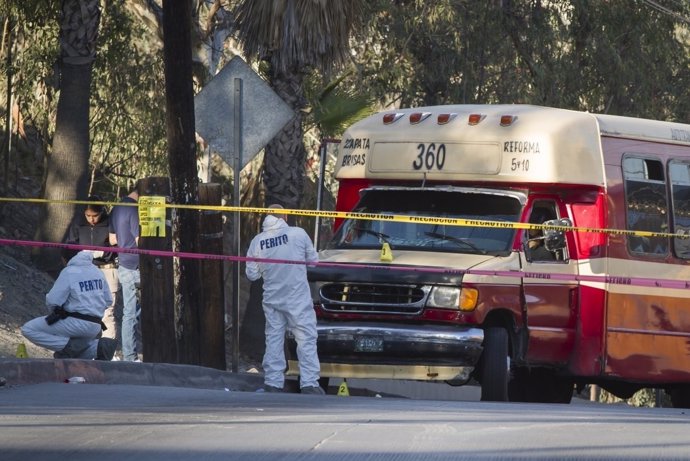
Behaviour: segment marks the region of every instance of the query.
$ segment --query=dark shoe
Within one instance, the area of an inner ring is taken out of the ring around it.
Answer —
[[[285,389],[277,387],[268,385],[264,385],[259,389],[258,388],[257,392],[274,393],[283,393]]]
[[[100,338],[97,345],[97,351],[96,360],[112,361],[115,351],[117,347],[117,340],[110,338]]]
[[[325,395],[325,393],[324,389],[319,386],[308,386],[300,388],[300,392],[303,394],[324,395]]]
[[[54,358],[59,359],[79,358],[84,351],[90,346],[91,339],[81,338],[70,338],[68,342],[62,350],[53,353]]]

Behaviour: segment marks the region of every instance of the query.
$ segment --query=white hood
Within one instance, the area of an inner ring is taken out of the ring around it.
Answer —
[[[262,224],[262,229],[264,232],[273,230],[277,230],[288,226],[286,222],[282,219],[269,214],[265,218]]]
[[[380,258],[381,250],[325,250],[319,253],[319,261],[323,263],[341,263],[374,264],[406,265],[451,268],[462,270],[471,268],[489,261],[499,259],[499,257],[491,255],[485,255],[454,253],[427,252],[392,249],[393,261],[389,263],[382,262]]]
[[[491,278],[492,283],[512,284],[520,283],[520,279],[515,277],[493,275],[472,274],[471,270],[486,271],[511,271],[516,273],[520,271],[519,253],[513,252],[506,256],[500,256],[454,253],[412,251],[392,250],[393,262],[382,262],[380,258],[380,250],[325,250],[319,253],[319,263],[333,263],[337,265],[356,264],[396,266],[412,266],[436,268],[470,272],[462,277],[463,281],[476,283],[487,277]],[[348,270],[345,266],[341,270]]]
[[[84,250],[78,253],[70,259],[66,266],[60,273],[52,288],[46,295],[46,305],[50,310],[54,306],[62,306],[66,311],[77,312],[98,317],[102,317],[106,307],[112,305],[112,296],[108,284],[102,271],[93,264],[93,256],[91,251]]]
[[[80,251],[68,261],[67,266],[84,266],[89,265],[93,263],[93,253],[87,249]]]

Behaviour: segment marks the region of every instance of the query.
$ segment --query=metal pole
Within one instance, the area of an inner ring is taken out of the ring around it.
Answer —
[[[323,138],[319,148],[320,162],[319,175],[317,191],[317,204],[316,206],[318,212],[323,208],[323,198],[325,179],[325,171],[328,160],[328,143],[339,143],[340,139],[328,138]],[[317,215],[316,219],[316,223],[314,235],[314,244],[317,250],[319,250],[320,225],[321,217]]]
[[[233,125],[234,136],[233,195],[233,204],[236,208],[240,206],[240,173],[242,166],[242,128],[242,78],[234,78],[234,127]],[[239,324],[240,296],[239,292],[240,284],[240,261],[234,261],[233,266],[233,316],[232,320],[233,324],[233,355],[231,371],[237,374],[239,362],[239,347],[240,343],[239,338]],[[235,211],[233,215],[233,229],[235,244],[235,252],[236,256],[241,256],[240,211]]]
[[[326,147],[327,143],[325,140],[321,142],[319,149],[320,160],[319,171],[319,177],[317,183],[317,197],[316,210],[320,211],[322,207],[323,188],[324,184],[325,168],[327,161],[326,154],[327,156],[327,149]],[[319,249],[320,222],[321,218],[318,214],[315,220],[314,241],[315,249]]]

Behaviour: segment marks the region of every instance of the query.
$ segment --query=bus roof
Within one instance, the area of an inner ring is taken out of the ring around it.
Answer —
[[[350,127],[343,136],[336,166],[337,179],[356,178],[453,182],[466,181],[579,184],[601,186],[605,185],[601,137],[607,136],[690,145],[690,125],[527,105],[448,105],[384,111],[366,118]]]

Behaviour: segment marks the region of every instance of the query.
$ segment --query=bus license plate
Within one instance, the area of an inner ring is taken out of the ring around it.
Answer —
[[[379,352],[383,351],[383,338],[379,337],[356,337],[355,340],[355,352]]]

